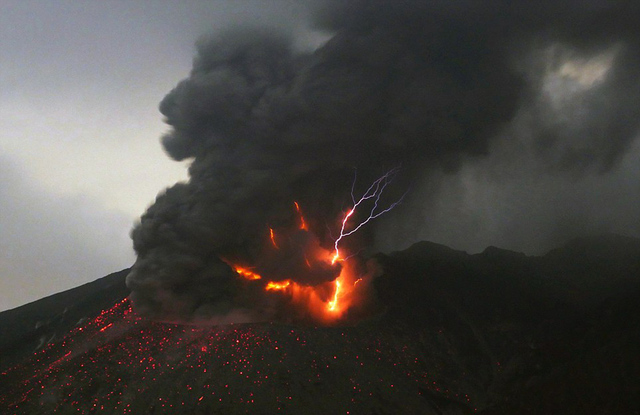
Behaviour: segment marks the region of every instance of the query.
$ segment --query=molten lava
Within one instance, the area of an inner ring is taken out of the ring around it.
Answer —
[[[284,280],[286,281],[278,282],[270,282],[266,285],[265,289],[268,290],[283,290],[290,286],[292,281],[288,280]]]
[[[338,302],[340,298],[341,284],[340,280],[339,278],[335,280],[335,289],[334,293],[333,298],[328,304],[327,307],[329,311],[337,311],[339,306]]]
[[[269,275],[258,265],[254,267],[243,266],[233,263],[229,263],[238,275],[249,281],[254,281],[258,284],[264,284],[262,289],[283,297],[297,309],[304,309],[306,314],[316,321],[326,324],[330,324],[341,318],[344,312],[348,310],[354,298],[350,293],[355,285],[354,281],[361,279],[351,275],[355,267],[347,266],[337,250],[333,253],[323,248],[317,247],[303,253],[301,260],[309,272],[326,268],[336,270],[332,281],[304,284],[300,282],[305,280],[304,276],[296,276],[302,278],[289,279],[286,275],[280,276]],[[272,252],[286,250],[290,248],[287,244],[287,236],[292,233],[283,230],[278,240],[283,242],[282,247],[276,240],[276,230],[269,228],[270,248]],[[298,203],[294,202],[299,219],[298,232],[308,233],[310,238],[315,238],[309,231],[300,207]],[[344,219],[345,223],[353,212],[352,211]],[[293,248],[292,255],[298,252]],[[268,247],[265,255],[269,255]]]
[[[394,208],[402,199],[390,204],[387,208],[379,210],[380,199],[384,190],[398,172],[397,167],[374,181],[361,197],[357,198],[352,194],[352,206],[344,215],[340,223],[338,236],[333,242],[333,251],[323,248],[318,239],[308,226],[299,203],[294,201],[298,222],[295,230],[268,228],[270,244],[263,249],[263,256],[250,267],[226,261],[238,274],[250,282],[254,281],[267,292],[271,292],[285,300],[297,310],[317,321],[326,324],[332,324],[342,319],[346,314],[364,295],[361,291],[365,290],[367,284],[358,284],[367,279],[368,275],[360,275],[357,260],[352,256],[343,257],[341,250],[341,244],[344,238],[354,233],[367,223]],[[351,223],[356,216],[356,210],[365,204],[369,202],[369,213],[359,214],[360,222]]]
[[[258,280],[262,279],[261,275],[258,274],[251,271],[251,269],[243,267],[236,265],[232,265],[234,271],[243,277],[248,280]]]

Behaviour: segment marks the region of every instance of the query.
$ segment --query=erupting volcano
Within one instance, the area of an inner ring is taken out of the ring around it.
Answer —
[[[531,257],[493,247],[480,254],[471,255],[426,241],[390,256],[375,256],[384,271],[369,284],[385,311],[356,325],[337,327],[264,323],[221,325],[176,324],[156,321],[137,315],[126,297],[125,270],[95,282],[0,315],[0,407],[12,414],[60,413],[103,414],[223,414],[270,413],[317,415],[340,413],[365,414],[465,414],[578,413],[591,412],[624,414],[637,412],[638,363],[637,354],[640,295],[640,240],[610,235],[598,238],[576,240],[541,257]],[[336,278],[320,306],[326,308],[339,307],[344,284]],[[283,296],[294,282],[270,282],[261,287]],[[108,295],[121,299],[99,312]],[[263,280],[246,280],[253,285]]]
[[[34,355],[29,364],[19,365],[2,372],[2,379],[6,388],[0,388],[0,405],[14,413],[54,413],[67,411],[129,414],[150,413],[211,413],[226,408],[227,413],[254,412],[285,413],[313,413],[308,406],[311,396],[301,398],[306,390],[315,390],[312,395],[319,393],[327,382],[337,382],[343,391],[326,408],[362,407],[363,403],[380,390],[385,390],[387,395],[399,388],[406,390],[389,401],[395,406],[406,405],[420,408],[420,389],[441,389],[426,372],[413,346],[397,344],[390,350],[385,335],[368,330],[343,329],[339,332],[271,325],[246,325],[219,327],[199,327],[152,322],[141,318],[132,312],[129,301],[125,299],[73,330],[63,342],[50,345]],[[377,364],[393,369],[391,376],[371,378]],[[95,394],[91,403],[86,401],[88,394]],[[335,336],[339,337],[341,345],[335,345]]]
[[[136,258],[131,268],[86,286],[0,315],[0,407],[12,414],[54,413],[161,414],[406,414],[639,413],[640,240],[615,233],[638,234],[637,158],[640,123],[640,2],[490,2],[354,0],[322,2],[305,33],[325,40],[310,47],[295,39],[300,26],[287,31],[233,25],[198,40],[191,70],[159,103],[168,128],[160,141],[169,158],[189,164],[188,179],[163,190],[130,231]]]
[[[385,189],[400,169],[395,168],[386,173],[372,183],[359,199],[354,194],[355,178],[351,191],[352,206],[343,214],[338,234],[333,243],[333,252],[323,248],[307,225],[302,209],[297,201],[292,202],[297,216],[295,229],[268,228],[269,244],[265,243],[264,250],[256,264],[240,264],[223,258],[236,273],[250,284],[261,286],[264,290],[280,297],[299,312],[291,314],[301,316],[306,314],[315,322],[325,324],[334,324],[348,319],[344,318],[352,308],[363,310],[371,306],[372,301],[367,299],[367,284],[372,276],[372,269],[366,270],[360,263],[360,258],[355,254],[344,256],[345,249],[341,246],[344,239],[356,232],[370,221],[389,211],[399,204],[401,199],[384,208],[380,208],[381,198]],[[281,266],[282,263],[293,264],[286,268]],[[359,212],[367,209],[368,213],[363,215]],[[350,314],[358,316],[362,311]]]
[[[441,231],[462,240],[484,234],[545,240],[534,230],[522,237],[517,229],[521,214],[511,212],[508,197],[504,206],[482,195],[491,193],[482,177],[469,179],[470,187],[487,190],[477,194],[486,211],[476,218],[475,198],[444,189],[449,181],[465,189],[465,175],[473,175],[478,162],[491,165],[505,156],[531,169],[532,178],[540,171],[607,172],[628,153],[640,125],[635,24],[603,26],[588,32],[595,10],[580,9],[576,19],[559,19],[561,8],[514,7],[508,2],[498,2],[495,14],[474,4],[459,8],[409,1],[360,0],[351,2],[330,2],[312,14],[318,30],[326,32],[327,41],[312,50],[299,48],[290,33],[264,28],[232,27],[199,39],[190,73],[163,98],[159,107],[169,128],[162,138],[163,149],[175,160],[189,162],[189,179],[163,191],[137,222],[131,234],[137,259],[127,278],[134,309],[142,315],[163,321],[208,323],[272,321],[309,321],[326,324],[347,321],[371,305],[366,292],[375,269],[364,260],[383,245],[389,250]],[[552,93],[562,84],[568,97],[585,105],[572,107]],[[483,224],[500,217],[505,210],[509,215],[505,229]],[[403,201],[398,213],[373,221]],[[611,7],[607,13],[631,16],[624,8]],[[355,168],[358,176],[349,190]]]

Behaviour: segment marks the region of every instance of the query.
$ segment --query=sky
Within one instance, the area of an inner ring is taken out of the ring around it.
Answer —
[[[136,259],[129,232],[160,191],[187,178],[188,161],[175,162],[166,154],[159,140],[170,129],[159,110],[160,101],[191,71],[197,40],[203,35],[246,24],[276,28],[292,35],[295,51],[310,52],[328,40],[329,34],[310,29],[306,1],[286,0],[148,1],[53,1],[7,0],[0,2],[0,176],[0,312],[90,281],[132,265]],[[474,253],[492,245],[538,255],[575,236],[597,232],[614,232],[640,237],[640,139],[623,131],[621,143],[611,143],[596,131],[615,131],[616,111],[627,121],[635,119],[639,84],[623,70],[631,68],[638,52],[614,41],[603,45],[595,42],[580,49],[552,42],[531,46],[510,63],[532,88],[510,102],[509,122],[485,141],[480,151],[464,142],[454,167],[430,168],[410,185],[412,193],[398,214],[382,217],[376,229],[373,248],[385,251],[400,250],[419,240],[429,240]],[[427,76],[414,86],[398,92],[398,97],[425,106],[440,104],[464,118],[465,113],[447,100],[457,93],[471,110],[467,124],[474,125],[473,102],[501,104],[491,85],[509,86],[507,79],[495,80],[479,60],[478,67],[489,83],[469,93],[455,84],[458,72],[434,82]],[[361,103],[338,102],[319,91],[315,103],[326,106],[326,116],[342,123],[337,107],[356,116]],[[324,29],[357,24],[360,13],[349,16],[347,7],[343,18],[334,13]],[[629,46],[638,38],[635,29],[627,31],[603,24],[603,34],[629,35]],[[341,47],[350,48],[349,39],[338,39],[322,59],[341,57]],[[338,86],[353,89],[354,97],[371,86],[350,78]],[[384,42],[364,35],[359,46],[372,42],[371,53],[385,53]],[[434,121],[443,135],[454,134],[456,126],[446,119]],[[400,120],[417,115],[390,107]],[[453,45],[460,57],[474,49]],[[463,31],[460,37],[475,40],[472,30]],[[435,10],[447,9],[446,3],[434,1]],[[440,62],[420,69],[437,72]],[[619,55],[629,59],[618,66]],[[602,2],[590,2],[595,11]],[[197,105],[184,109],[198,112]],[[422,97],[423,89],[433,96]],[[548,25],[562,27],[562,21]],[[350,74],[337,71],[332,76]],[[452,8],[454,14],[465,8]]]
[[[162,189],[187,178],[187,163],[177,163],[166,156],[160,144],[160,137],[167,128],[157,107],[161,100],[190,70],[196,40],[205,33],[243,22],[279,27],[299,31],[300,47],[308,47],[316,40],[297,25],[304,25],[304,8],[296,1],[168,1],[135,2],[122,0],[86,1],[7,0],[0,2],[0,123],[3,127],[0,133],[0,310],[5,310],[90,281],[132,265],[135,259],[129,234],[133,224]]]

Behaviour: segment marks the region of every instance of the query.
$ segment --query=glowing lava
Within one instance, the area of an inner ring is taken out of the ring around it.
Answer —
[[[339,278],[335,280],[335,289],[334,293],[333,298],[328,304],[327,307],[329,311],[336,311],[338,308],[338,302],[341,289],[341,283]]]
[[[298,201],[293,202],[298,218],[297,230],[278,229],[279,238],[276,242],[276,230],[269,228],[270,245],[264,250],[267,266],[259,260],[256,267],[240,266],[234,263],[228,262],[235,272],[249,281],[266,280],[262,287],[266,291],[275,293],[286,298],[296,311],[306,310],[305,314],[314,320],[329,324],[339,320],[363,295],[355,290],[365,290],[366,283],[357,284],[366,280],[367,275],[359,275],[357,260],[349,261],[352,256],[342,257],[341,246],[344,238],[356,232],[370,221],[391,210],[401,202],[402,198],[384,208],[380,208],[381,197],[385,189],[399,171],[396,167],[373,182],[363,194],[357,199],[354,192],[356,182],[354,178],[351,191],[352,206],[344,215],[340,223],[338,236],[333,242],[333,251],[322,248],[315,234],[311,233]],[[306,265],[304,270],[295,267],[283,271],[296,273],[300,272],[312,275],[331,275],[330,268],[336,269],[332,280],[305,279],[305,275],[268,275],[274,264],[291,261],[296,264],[296,255],[299,263]],[[356,216],[363,219],[352,223]],[[317,281],[305,285],[304,281]]]
[[[288,280],[284,280],[286,281],[278,282],[270,282],[266,285],[265,289],[268,290],[283,290],[290,286],[292,281]]]
[[[233,268],[235,272],[243,277],[248,280],[258,280],[262,279],[261,275],[255,273],[249,268],[242,267],[234,264],[230,264]]]

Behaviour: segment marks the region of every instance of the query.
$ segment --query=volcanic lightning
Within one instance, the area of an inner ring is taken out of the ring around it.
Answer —
[[[126,279],[135,309],[153,319],[190,322],[244,314],[248,320],[314,318],[302,298],[315,289],[314,309],[325,310],[335,293],[335,281],[340,278],[341,288],[333,320],[358,313],[360,305],[368,302],[366,278],[353,292],[353,283],[365,269],[357,250],[375,241],[390,250],[401,237],[414,240],[452,231],[438,227],[407,227],[411,223],[422,224],[424,218],[402,217],[389,235],[381,235],[385,227],[371,222],[402,202],[408,211],[423,212],[421,201],[428,200],[429,214],[447,215],[446,203],[452,194],[446,183],[463,183],[468,172],[486,168],[484,160],[501,165],[497,175],[513,170],[518,177],[539,170],[590,177],[592,172],[615,173],[634,147],[640,125],[640,91],[637,80],[639,29],[630,17],[589,31],[593,16],[639,15],[633,6],[577,8],[577,19],[559,19],[564,9],[504,7],[504,12],[467,22],[472,14],[457,7],[432,7],[421,4],[432,2],[368,0],[335,2],[309,7],[304,25],[331,34],[311,50],[301,49],[295,36],[271,26],[246,28],[239,24],[205,35],[197,42],[189,74],[161,100],[159,108],[168,126],[160,141],[170,158],[189,163],[189,177],[161,192],[130,232],[137,258]],[[578,106],[567,106],[548,95],[549,82],[570,88]],[[401,178],[428,192],[405,200],[393,188]],[[505,131],[527,142],[524,151],[502,139]],[[597,66],[597,81],[581,82],[579,72]],[[264,290],[269,282],[293,282],[283,290]],[[578,109],[585,117],[558,117],[558,112]],[[354,165],[358,176],[347,197]],[[236,264],[249,270],[240,277],[234,270]],[[514,29],[518,36],[505,38],[502,33]],[[305,288],[296,295],[295,284]]]
[[[401,202],[403,197],[384,208],[380,208],[382,195],[399,171],[396,167],[374,181],[359,198],[355,196],[356,176],[353,180],[351,191],[352,205],[341,220],[339,235],[333,242],[334,252],[329,252],[321,248],[313,252],[306,250],[303,254],[304,263],[311,272],[323,262],[332,267],[339,267],[336,263],[340,262],[339,274],[331,282],[333,286],[329,297],[327,292],[328,288],[324,283],[312,284],[307,285],[288,279],[281,280],[268,278],[263,288],[267,291],[282,293],[289,296],[292,301],[308,309],[315,318],[327,322],[333,321],[340,317],[349,307],[354,300],[354,293],[357,284],[364,280],[359,274],[355,265],[350,266],[346,261],[353,256],[341,257],[340,245],[344,238],[356,232],[369,222],[394,208]],[[247,280],[262,280],[264,274],[259,273],[261,268],[240,266],[234,264],[230,264],[237,273]],[[280,240],[283,245],[279,245],[276,241],[276,231],[270,227],[269,234],[272,249],[286,251],[290,238],[285,235]],[[295,200],[294,205],[298,218],[297,231],[310,232],[299,203]],[[350,223],[356,216],[356,209],[361,210],[368,200],[371,206],[366,215],[360,222]]]
[[[334,254],[331,261],[333,265],[337,261],[345,260],[340,256],[339,245],[343,238],[356,232],[370,221],[390,211],[400,203],[404,197],[404,195],[398,200],[391,204],[386,208],[382,210],[378,210],[380,199],[386,187],[390,183],[400,170],[398,166],[390,170],[371,184],[364,194],[356,201],[354,190],[357,177],[353,180],[351,195],[353,204],[352,208],[348,210],[343,219],[339,235],[334,242]],[[369,215],[352,229],[347,231],[346,227],[350,218],[361,204],[370,199],[374,199],[373,205],[369,212]]]
[[[339,278],[335,280],[335,289],[334,293],[333,298],[328,304],[327,307],[329,311],[336,311],[336,310],[338,306],[338,301],[341,289],[341,283]]]

